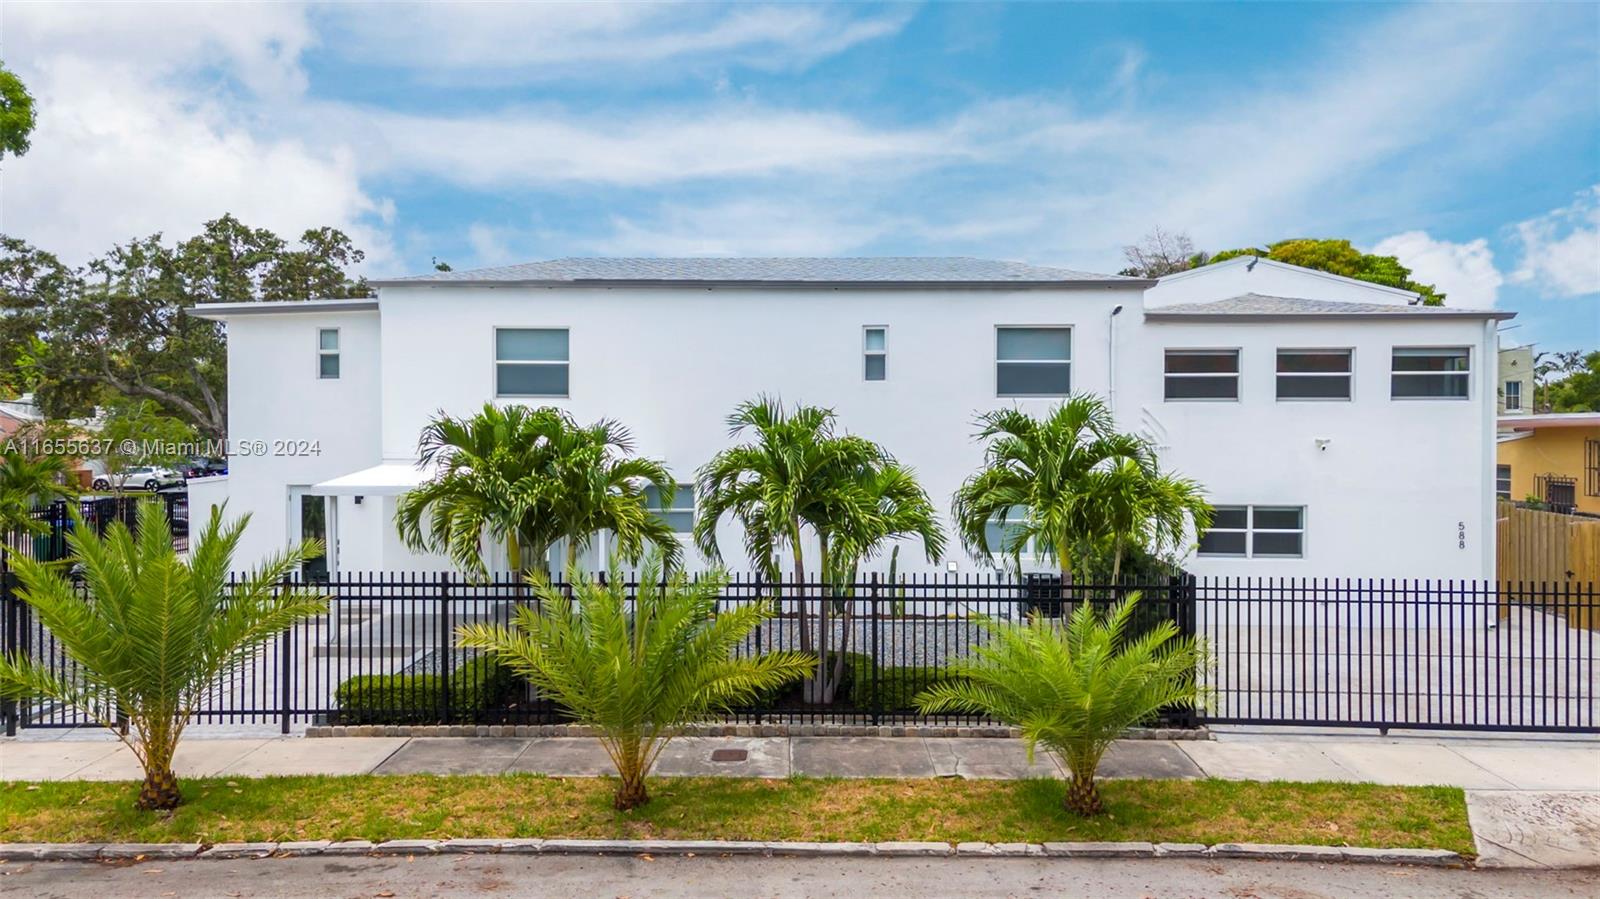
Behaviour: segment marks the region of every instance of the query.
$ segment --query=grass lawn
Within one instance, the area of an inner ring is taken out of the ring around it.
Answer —
[[[1293,843],[1449,849],[1470,856],[1474,851],[1462,792],[1455,788],[1219,781],[1119,780],[1102,784],[1107,813],[1094,819],[1077,818],[1062,808],[1063,785],[1060,781],[862,780],[811,779],[765,780],[713,778],[651,780],[652,802],[628,814],[611,809],[614,780],[513,774],[493,776],[367,776],[189,780],[183,783],[184,804],[170,817],[135,811],[136,784],[95,782],[7,783],[0,785],[0,839],[16,842],[203,842],[480,837],[652,838],[839,841],[899,840],[1029,842],[1076,840]]]

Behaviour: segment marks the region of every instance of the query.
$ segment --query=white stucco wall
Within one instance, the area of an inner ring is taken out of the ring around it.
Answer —
[[[1417,297],[1415,293],[1267,260],[1239,257],[1228,261],[1166,276],[1145,293],[1145,306],[1152,309],[1177,303],[1198,303],[1231,298],[1249,293],[1268,296],[1302,298],[1347,302],[1404,305]]]
[[[1301,560],[1193,559],[1195,572],[1249,576],[1487,577],[1492,574],[1493,333],[1481,320],[1147,323],[1138,289],[976,291],[409,287],[383,290],[380,313],[256,315],[230,321],[232,434],[237,438],[284,436],[320,439],[321,453],[311,458],[249,457],[230,461],[231,511],[255,511],[250,547],[276,548],[287,536],[287,490],[392,460],[412,459],[419,431],[437,411],[466,416],[493,397],[493,334],[496,327],[554,327],[570,329],[570,398],[503,400],[566,407],[582,422],[614,417],[632,429],[640,453],[662,458],[685,483],[708,458],[730,444],[724,419],[737,403],[764,393],[835,408],[843,428],[880,442],[913,467],[940,508],[982,458],[971,424],[976,413],[1011,403],[1041,413],[1057,400],[995,397],[995,328],[1000,325],[1072,325],[1074,390],[1116,394],[1114,406],[1123,428],[1145,430],[1165,446],[1166,465],[1203,482],[1216,503],[1306,506],[1306,554]],[[444,568],[445,560],[412,556],[393,535],[393,497],[336,500],[342,570]],[[1397,345],[1473,346],[1473,396],[1467,401],[1393,401],[1389,397],[1390,350]],[[1240,347],[1243,352],[1242,397],[1238,403],[1169,403],[1162,400],[1162,349],[1169,346]],[[1275,349],[1319,346],[1355,349],[1355,400],[1347,403],[1280,403],[1273,398]],[[334,383],[315,379],[315,333],[331,321],[343,329],[344,377]],[[868,383],[862,376],[862,329],[888,327],[888,380]],[[930,565],[913,546],[901,550],[901,571],[978,569],[954,542]],[[739,534],[729,525],[720,535],[730,566],[744,569]],[[1322,279],[1248,290],[1304,295]],[[1108,343],[1112,309],[1118,305],[1114,380]]]

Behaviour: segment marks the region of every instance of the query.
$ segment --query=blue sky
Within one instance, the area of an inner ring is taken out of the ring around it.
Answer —
[[[1189,233],[1202,248],[1219,249],[1294,236],[1335,236],[1399,256],[1458,303],[1518,311],[1510,337],[1552,349],[1600,347],[1600,8],[1593,4],[1497,5],[1268,4],[566,5],[35,4],[13,0],[0,9],[0,52],[42,101],[33,153],[4,167],[0,208],[2,228],[79,262],[117,241],[160,230],[179,237],[226,210],[286,234],[325,223],[348,229],[369,252],[369,274],[415,273],[437,256],[460,268],[567,255],[799,255],[972,254],[1107,271],[1121,266],[1121,247],[1155,226]]]

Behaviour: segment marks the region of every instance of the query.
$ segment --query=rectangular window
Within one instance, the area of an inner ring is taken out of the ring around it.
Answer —
[[[1219,506],[1214,508],[1212,527],[1200,538],[1197,552],[1200,556],[1251,558],[1298,558],[1304,555],[1304,506]]]
[[[567,329],[517,329],[501,328],[495,330],[496,395],[502,397],[542,396],[547,397],[565,397],[569,391],[569,335]]]
[[[997,329],[996,380],[997,395],[1001,397],[1064,396],[1070,393],[1071,329],[1064,327],[1002,327]]]
[[[986,541],[990,554],[996,557],[1007,556],[1014,540],[1018,538],[1025,526],[1026,507],[1014,506],[1009,509],[1003,522],[997,518],[990,520],[986,526],[985,533]],[[1028,536],[1019,548],[1022,558],[1036,558],[1040,551],[1040,542],[1038,538]]]
[[[886,355],[887,327],[871,326],[863,329],[864,375],[866,381],[886,381]]]
[[[340,375],[340,334],[337,328],[318,329],[318,379],[338,379]]]
[[[1517,411],[1521,409],[1521,381],[1507,381],[1504,385],[1504,407],[1506,411]]]
[[[1352,351],[1347,349],[1280,349],[1277,353],[1276,391],[1278,400],[1350,400],[1352,396]]]
[[[1592,439],[1585,439],[1585,491],[1587,496],[1600,496],[1600,440]]]
[[[1395,399],[1466,399],[1469,395],[1470,347],[1438,348],[1398,348],[1393,349],[1391,383],[1391,396]]]
[[[646,505],[650,512],[663,520],[677,533],[686,534],[692,532],[694,523],[695,497],[693,484],[678,484],[670,508],[663,510],[660,504],[659,491],[652,485],[648,485],[643,489]]]
[[[1503,499],[1511,499],[1512,477],[1512,467],[1508,465],[1496,465],[1496,483],[1495,488],[1496,496]]]
[[[1165,353],[1165,377],[1164,398],[1170,401],[1205,400],[1236,401],[1239,396],[1240,351],[1235,349],[1220,350],[1168,349]]]

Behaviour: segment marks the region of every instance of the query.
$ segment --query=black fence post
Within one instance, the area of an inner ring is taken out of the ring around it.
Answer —
[[[454,654],[452,634],[450,626],[450,575],[447,570],[439,573],[439,669],[440,687],[439,696],[443,707],[441,720],[447,724],[456,723],[451,691],[452,687],[451,680],[454,663]]]
[[[293,664],[292,638],[293,629],[292,625],[285,629],[281,637],[280,662],[280,728],[282,734],[289,735],[292,714]],[[291,580],[287,575],[281,583],[281,589],[291,588]],[[276,594],[280,587],[276,585],[272,588]]]
[[[754,601],[759,604],[763,600],[762,591],[763,576],[759,568],[754,574],[752,585]],[[765,621],[757,625],[755,633],[755,654],[758,658],[763,652],[763,634],[765,626]],[[775,604],[773,620],[777,622],[780,634],[783,626],[782,617],[782,604],[781,599]],[[755,710],[755,724],[759,725],[763,723],[763,709],[764,703],[757,703]]]
[[[873,705],[872,712],[872,723],[874,727],[880,726],[883,710],[883,702],[879,678],[881,648],[879,615],[880,611],[879,600],[880,596],[878,572],[871,572],[870,598],[872,639],[872,652],[871,661]]]
[[[1181,573],[1168,579],[1170,584],[1168,595],[1172,608],[1171,614],[1178,629],[1180,638],[1195,639],[1197,618],[1196,605],[1197,598],[1196,579],[1193,574]],[[1198,726],[1199,713],[1197,703],[1183,708],[1178,712],[1176,723],[1179,727],[1193,728]],[[1197,690],[1203,682],[1202,672],[1197,670],[1195,676]]]
[[[19,616],[16,606],[20,601],[16,597],[12,588],[8,548],[2,544],[9,535],[0,533],[0,614],[3,618],[3,632],[0,637],[4,644],[0,648],[0,654],[8,658],[17,651]],[[18,727],[17,702],[13,699],[0,700],[0,717],[3,721],[5,736],[16,737]]]

